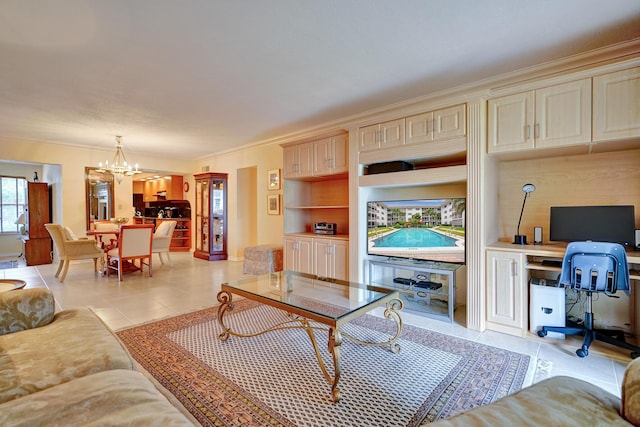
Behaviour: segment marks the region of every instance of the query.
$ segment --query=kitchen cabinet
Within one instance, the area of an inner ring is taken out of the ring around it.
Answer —
[[[593,130],[593,138],[595,142],[640,137],[640,67],[629,69],[593,77],[593,109],[594,113]]]
[[[488,101],[488,153],[510,152],[586,144],[591,143],[591,78],[576,81],[492,99]]]
[[[204,173],[194,175],[195,181],[195,244],[194,257],[207,260],[227,260],[227,174],[219,173]]]

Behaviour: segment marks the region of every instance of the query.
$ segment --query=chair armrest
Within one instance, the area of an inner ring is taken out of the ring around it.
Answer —
[[[73,256],[80,255],[89,254],[93,252],[98,256],[102,253],[102,249],[99,248],[94,240],[86,239],[88,240],[83,240],[65,241],[65,250],[68,256]]]
[[[43,288],[27,289],[17,290],[0,293],[0,335],[31,329],[49,324],[53,319],[55,312],[55,304],[53,295],[50,290]]]
[[[169,236],[155,236],[152,240],[152,249],[154,250],[165,249],[169,249],[172,238]]]

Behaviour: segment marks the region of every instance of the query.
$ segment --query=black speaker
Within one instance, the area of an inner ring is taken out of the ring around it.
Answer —
[[[403,161],[393,161],[391,162],[387,162],[371,164],[367,167],[367,174],[374,174],[395,172],[402,171],[413,170],[413,164]]]

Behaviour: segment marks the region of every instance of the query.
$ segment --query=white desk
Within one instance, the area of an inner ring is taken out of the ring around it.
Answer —
[[[486,328],[519,336],[524,336],[528,335],[529,311],[529,279],[536,270],[541,274],[545,272],[560,272],[561,268],[556,266],[542,265],[542,260],[553,260],[562,261],[566,248],[566,244],[526,245],[518,245],[507,242],[497,242],[486,247],[486,296],[487,300],[486,321]],[[625,312],[618,314],[625,318],[625,323],[632,325],[632,332],[640,331],[640,298],[634,288],[636,283],[640,278],[640,251],[627,252],[627,258],[630,268],[631,287],[632,294]],[[622,301],[625,292],[619,292]]]

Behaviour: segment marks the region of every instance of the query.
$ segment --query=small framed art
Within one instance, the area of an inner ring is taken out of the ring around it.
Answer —
[[[271,190],[278,190],[281,188],[280,177],[280,171],[279,169],[275,169],[273,170],[269,170],[268,173],[268,189]]]
[[[268,208],[267,213],[270,215],[279,215],[280,213],[280,199],[279,194],[274,194],[276,195],[268,195]]]

